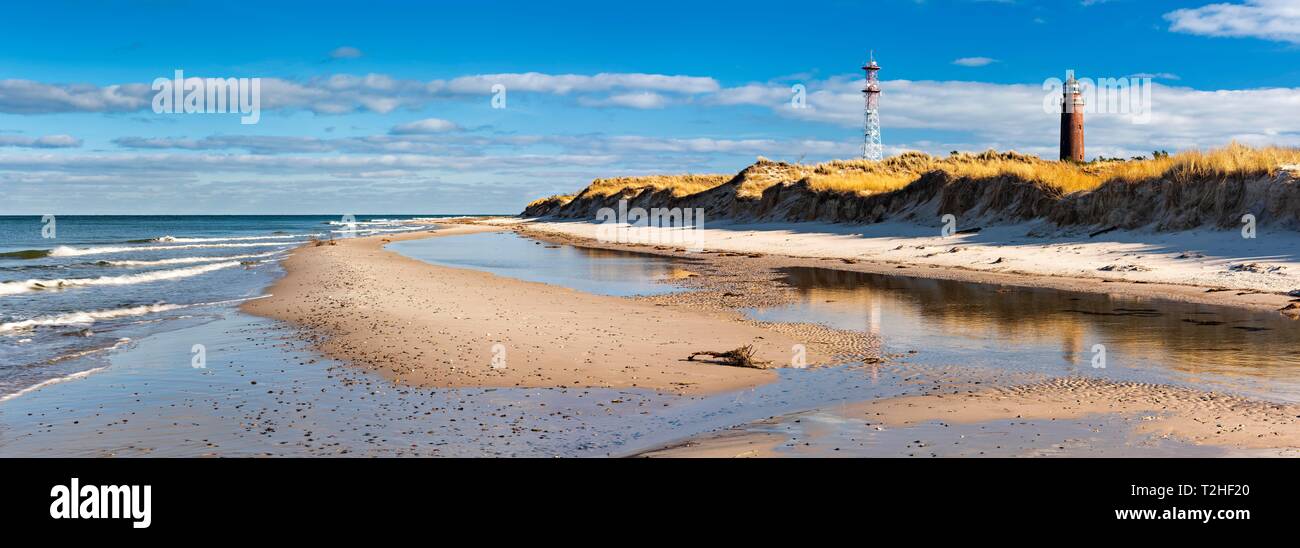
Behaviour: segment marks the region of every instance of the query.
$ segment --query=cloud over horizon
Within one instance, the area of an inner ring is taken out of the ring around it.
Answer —
[[[1196,8],[1186,8],[1173,11],[1164,16],[1170,23],[1170,31],[1216,37],[1256,38],[1300,44],[1300,4],[1292,0],[1245,0],[1245,3],[1215,3]]]
[[[74,148],[82,146],[83,142],[81,139],[65,134],[60,134],[56,135],[47,135],[39,137],[13,136],[0,135],[0,147],[41,148]]]

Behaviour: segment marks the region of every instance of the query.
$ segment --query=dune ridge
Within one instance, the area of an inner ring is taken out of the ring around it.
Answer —
[[[628,207],[703,208],[708,218],[753,222],[786,222],[877,223],[887,221],[933,222],[944,214],[954,214],[965,227],[1044,221],[1045,227],[1079,231],[1113,228],[1162,231],[1240,227],[1244,214],[1254,214],[1257,224],[1300,230],[1300,149],[1254,148],[1233,144],[1220,149],[1135,160],[1102,160],[1085,164],[1053,162],[1013,152],[956,153],[942,159],[913,151],[881,161],[841,160],[812,165],[785,163],[761,158],[732,177],[709,175],[654,176],[596,180],[580,193],[539,199],[526,207],[521,216],[566,219],[593,219],[601,208],[616,208],[619,200],[628,200]]]

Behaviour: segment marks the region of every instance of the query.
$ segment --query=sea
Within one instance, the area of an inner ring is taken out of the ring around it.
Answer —
[[[92,374],[108,363],[94,358],[155,333],[191,326],[250,299],[261,298],[266,287],[283,272],[278,264],[291,249],[315,239],[329,239],[430,229],[419,221],[453,216],[412,215],[284,216],[0,216],[0,403],[45,385]]]

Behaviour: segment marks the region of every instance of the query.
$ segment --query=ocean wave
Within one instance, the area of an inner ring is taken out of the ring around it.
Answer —
[[[229,261],[184,268],[148,272],[118,276],[104,276],[93,278],[84,278],[37,280],[15,281],[0,283],[0,296],[13,295],[34,291],[51,290],[82,286],[113,285],[128,285],[158,281],[186,278],[240,265],[240,261]]]
[[[226,242],[270,240],[305,238],[319,236],[318,234],[283,234],[279,235],[256,236],[238,237],[214,237],[210,238],[192,237],[176,237],[168,235],[150,240],[148,242],[183,243]]]
[[[405,222],[404,220],[374,219],[376,220],[348,222],[338,221],[327,221],[326,224],[334,226],[341,226],[354,225],[358,226],[377,225],[396,225]]]
[[[133,267],[141,267],[165,265],[186,264],[248,259],[259,259],[273,256],[280,252],[273,251],[268,253],[222,256],[192,257],[152,260],[105,260],[97,261],[96,264],[104,266]]]
[[[52,250],[48,249],[31,249],[27,250],[23,250],[0,253],[0,258],[17,259],[32,259],[43,258],[49,256]]]
[[[0,324],[0,333],[28,330],[37,327],[52,327],[72,325],[89,325],[101,320],[144,315],[185,308],[192,305],[185,305],[160,303],[156,304],[95,311],[80,311],[69,313],[42,317]]]
[[[145,315],[187,308],[231,305],[264,298],[270,295],[263,295],[226,300],[189,304],[178,304],[160,303],[113,309],[92,311],[79,311],[50,316],[46,316],[0,324],[0,333],[24,331],[37,327],[54,327],[74,325],[89,325],[102,320]]]
[[[360,235],[371,235],[380,233],[403,232],[408,232],[422,230],[428,228],[427,226],[416,226],[412,227],[385,229],[376,228],[372,229],[368,228],[352,230],[335,230],[330,232],[337,233],[343,233],[354,232]]]
[[[83,378],[106,369],[108,365],[86,370],[59,377],[48,379],[28,387],[21,389],[9,394],[0,395],[0,402],[7,401],[40,389],[50,385],[72,380]],[[110,350],[129,342],[129,339],[121,339],[119,343],[112,346],[78,353],[77,357],[88,354]],[[53,361],[60,361],[72,358],[62,356]]]
[[[300,243],[296,241],[290,242],[267,242],[190,244],[163,246],[102,246],[82,248],[77,248],[62,246],[49,250],[46,256],[55,257],[66,257],[103,254],[110,254],[141,251],[166,251],[184,249],[211,248],[258,247],[285,246]]]
[[[47,363],[52,364],[73,359],[80,358],[85,356],[117,349],[131,342],[132,339],[124,337],[116,340],[113,344],[69,353],[57,356],[53,358],[49,359]],[[97,371],[103,368],[98,368],[91,371]]]

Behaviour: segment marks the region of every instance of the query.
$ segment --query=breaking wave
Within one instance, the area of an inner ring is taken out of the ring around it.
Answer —
[[[162,246],[102,246],[82,248],[76,248],[61,246],[48,251],[46,256],[55,257],[66,257],[101,254],[109,254],[142,251],[162,251],[184,249],[209,248],[262,247],[291,245],[299,242],[251,242],[247,243],[215,243]]]
[[[93,311],[79,311],[0,324],[0,333],[23,331],[38,327],[55,327],[76,325],[77,326],[90,325],[98,321],[126,317],[139,316],[188,308],[231,305],[264,298],[270,295],[191,304],[174,304],[162,303]]]
[[[412,226],[414,227],[394,228],[387,229],[375,228],[374,229],[368,228],[359,228],[354,231],[357,235],[369,235],[381,233],[402,232],[406,232],[422,230],[429,228],[426,226]],[[333,233],[344,233],[353,232],[348,230],[334,230]]]
[[[46,249],[32,249],[28,250],[24,250],[0,253],[0,258],[23,259],[32,259],[43,258],[49,256],[52,250]]]
[[[147,242],[182,243],[221,242],[255,241],[264,240],[276,240],[302,238],[317,236],[317,234],[283,234],[281,235],[253,236],[241,237],[214,237],[210,238],[192,237],[175,237],[170,235],[164,236],[150,240]]]
[[[149,272],[118,276],[105,276],[90,278],[56,279],[16,281],[0,283],[0,296],[13,295],[34,291],[55,290],[83,286],[114,285],[129,285],[156,281],[186,278],[240,265],[240,261],[227,261],[218,263],[208,264],[185,268]]]
[[[108,366],[103,366],[83,371],[77,372],[61,377],[52,378],[8,394],[0,395],[0,402],[4,402],[53,384],[83,378],[108,368]],[[114,349],[130,341],[128,339],[122,339],[119,343],[109,347],[91,350],[79,353],[76,357],[80,357],[85,355]],[[72,359],[69,357],[60,357],[57,361]]]
[[[210,262],[249,259],[259,259],[273,256],[279,252],[272,252],[267,253],[225,256],[192,257],[152,260],[102,260],[95,263],[104,266],[133,267],[142,267],[162,265],[191,264]]]
[[[350,222],[336,221],[327,221],[326,224],[334,226],[344,226],[353,225],[357,226],[378,225],[395,225],[406,221],[401,219],[373,219],[375,220]]]
[[[53,327],[71,325],[90,325],[97,321],[125,317],[145,315],[184,308],[192,305],[183,305],[159,303],[159,304],[120,308],[116,309],[91,311],[81,311],[0,324],[0,333],[25,330],[37,327]]]

